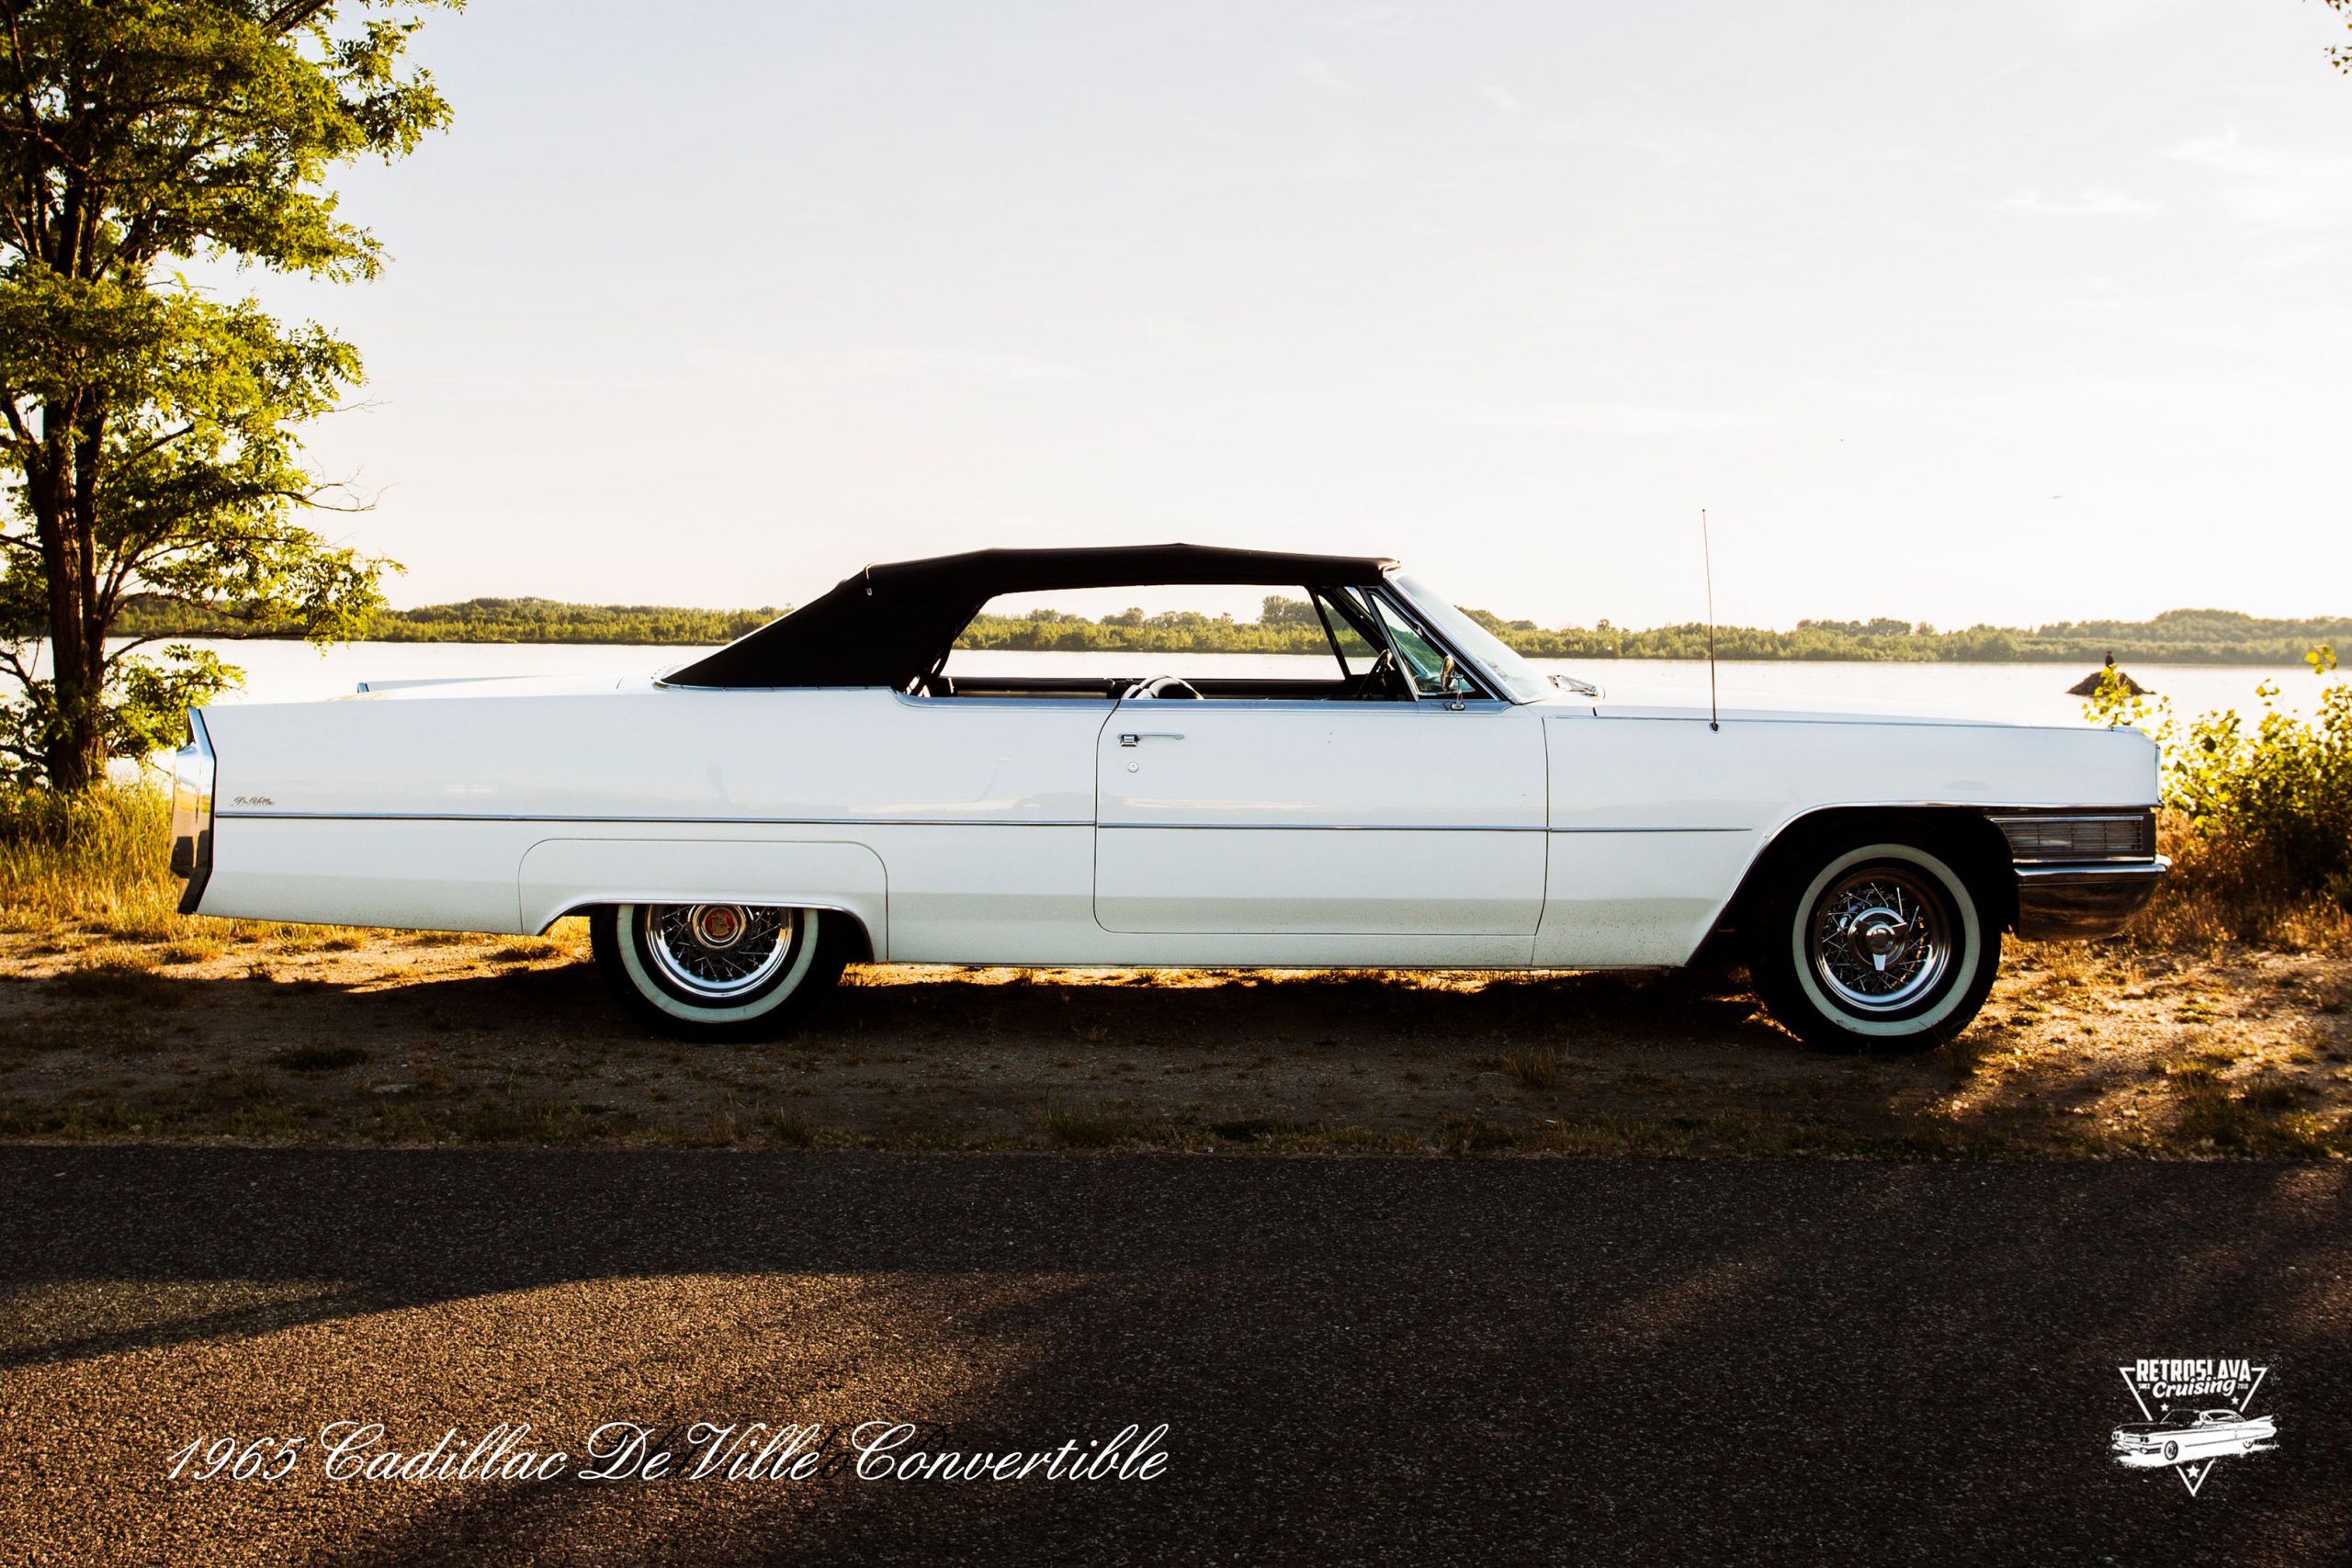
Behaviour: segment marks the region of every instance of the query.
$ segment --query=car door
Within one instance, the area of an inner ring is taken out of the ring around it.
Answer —
[[[1113,932],[1437,936],[1533,934],[1544,902],[1546,810],[1544,740],[1537,714],[1501,701],[1473,697],[1412,701],[1122,701],[1098,741],[1095,917]]]

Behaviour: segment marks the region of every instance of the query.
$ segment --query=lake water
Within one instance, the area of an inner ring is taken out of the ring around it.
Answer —
[[[362,680],[414,680],[460,676],[655,674],[685,664],[708,649],[671,646],[356,643],[319,651],[294,642],[200,643],[247,671],[246,685],[220,701],[297,701],[350,694]],[[2071,665],[1802,662],[1723,663],[1718,673],[1726,701],[1744,692],[1780,697],[1800,695],[2047,724],[2081,722],[2082,704],[2065,693],[2089,668]],[[1331,668],[1330,660],[1283,656],[991,651],[956,654],[949,669],[1041,674],[1083,672],[1148,674],[1208,669],[1240,675],[1322,674]],[[2305,668],[2133,665],[2132,674],[2188,714],[2233,706],[2248,716],[2259,708],[2254,689],[2266,680],[2282,687],[2281,707],[2311,713],[2324,685]],[[1539,668],[1573,673],[1616,692],[1681,692],[1704,700],[1708,675],[1702,660],[1533,660]]]

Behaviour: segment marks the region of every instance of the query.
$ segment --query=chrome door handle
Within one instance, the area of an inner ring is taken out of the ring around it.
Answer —
[[[1118,735],[1119,744],[1125,748],[1135,748],[1141,740],[1151,739],[1181,740],[1185,738],[1182,732],[1125,732]]]

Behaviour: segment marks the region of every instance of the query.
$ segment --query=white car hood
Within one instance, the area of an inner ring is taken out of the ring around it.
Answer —
[[[1807,694],[1777,694],[1725,685],[1719,692],[1713,716],[1727,720],[1825,723],[1964,725],[1996,728],[2035,728],[1976,713],[1941,708],[1931,703],[1893,708],[1885,704]],[[1588,712],[1603,718],[1706,720],[1712,716],[1706,693],[1685,686],[1644,685],[1610,681],[1598,699],[1566,691],[1544,705]]]

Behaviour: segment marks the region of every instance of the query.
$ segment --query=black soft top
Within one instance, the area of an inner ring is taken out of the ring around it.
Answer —
[[[1222,584],[1309,587],[1374,584],[1397,563],[1385,558],[1322,556],[1176,544],[1073,549],[990,549],[868,567],[813,601],[666,678],[668,684],[707,687],[905,686],[937,665],[978,610],[998,594],[1161,584]]]

